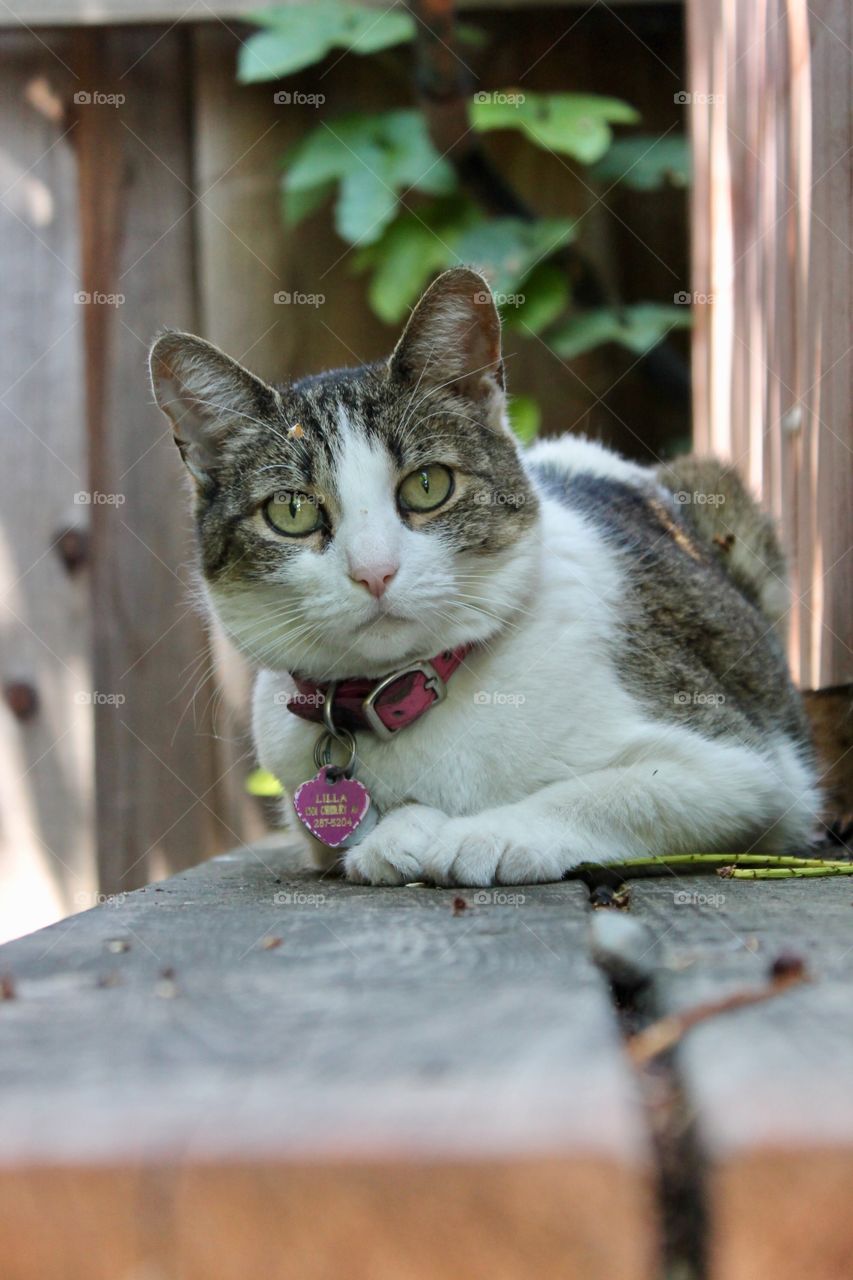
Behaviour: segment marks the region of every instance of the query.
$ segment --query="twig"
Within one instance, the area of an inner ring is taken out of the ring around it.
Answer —
[[[648,869],[659,869],[663,871],[686,868],[714,870],[725,878],[743,877],[753,878],[751,874],[734,870],[739,867],[778,869],[784,876],[790,868],[792,874],[801,869],[812,874],[849,874],[853,869],[853,865],[850,861],[778,855],[750,854],[703,854],[697,853],[665,856],[646,856],[607,863],[583,862],[569,872],[570,876],[583,875],[595,872],[632,872]]]
[[[805,969],[801,966],[781,966],[778,972],[774,971],[766,987],[741,989],[722,997],[702,1002],[680,1013],[668,1015],[656,1021],[632,1037],[628,1042],[628,1054],[635,1065],[642,1065],[675,1046],[691,1028],[719,1014],[763,1002],[809,979]]]
[[[823,877],[853,874],[853,862],[833,862],[827,861],[815,866],[791,866],[743,868],[724,866],[717,869],[717,875],[725,879],[745,879],[756,880]]]

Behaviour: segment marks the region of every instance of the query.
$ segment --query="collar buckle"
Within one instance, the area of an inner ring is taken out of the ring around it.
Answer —
[[[431,703],[427,704],[425,711],[443,701],[447,695],[447,686],[445,681],[436,669],[432,662],[424,661],[414,663],[391,674],[380,681],[363,701],[362,708],[367,723],[380,739],[390,741],[409,721],[395,729],[390,728],[382,721],[375,704],[378,697],[391,686],[406,676],[420,674],[426,676],[424,688],[435,695]]]

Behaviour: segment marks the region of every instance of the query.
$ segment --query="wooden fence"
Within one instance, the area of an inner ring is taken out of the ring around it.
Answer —
[[[151,335],[164,323],[200,331],[272,379],[379,356],[394,338],[365,308],[362,284],[322,213],[286,236],[278,212],[281,153],[318,120],[311,106],[277,107],[271,85],[239,87],[234,62],[242,30],[206,6],[103,0],[100,6],[17,0],[0,8],[0,176],[2,183],[0,402],[4,416],[0,580],[3,604],[0,669],[7,697],[0,710],[3,889],[0,937],[12,935],[183,866],[259,833],[264,818],[242,789],[250,752],[246,729],[247,675],[214,637],[215,664],[192,600],[192,562],[182,470],[145,385],[145,351]],[[684,126],[680,92],[707,83],[699,23],[711,23],[711,6],[694,4],[690,80],[683,78],[679,8],[665,4],[526,12],[477,9],[476,22],[491,33],[487,88],[513,84],[525,66],[532,89],[567,88],[615,94],[637,104],[650,131]],[[668,300],[689,281],[682,196],[591,192],[579,174],[508,135],[494,140],[494,154],[547,215],[584,214],[584,244],[626,297]],[[587,430],[640,457],[663,453],[687,433],[683,415],[648,389],[627,354],[607,347],[566,367],[536,341],[512,341],[510,366],[513,388],[538,396],[548,430]],[[829,492],[832,460],[825,451],[798,493],[797,526],[818,531],[799,560],[799,590],[828,567],[849,514]],[[345,57],[293,86],[315,92],[319,75],[328,114],[411,101],[411,85],[380,78],[368,61]],[[714,309],[697,307],[697,438],[740,456],[735,417],[726,438],[718,397],[711,412],[706,388],[719,383],[721,330]],[[801,283],[795,311],[784,307],[786,328],[799,335],[802,365],[819,356],[805,306],[825,308],[819,371],[839,356],[843,315],[837,291],[809,300]],[[692,108],[698,151],[693,287],[704,292],[712,255],[699,230],[711,216],[702,129],[706,114]],[[837,567],[797,611],[798,625],[845,634]],[[814,167],[842,162],[836,126],[814,112]],[[813,250],[824,279],[839,280],[839,251],[831,237]],[[812,416],[803,428],[801,449],[829,448],[832,436]],[[837,658],[808,659],[800,671],[827,682],[840,678]],[[325,294],[316,311],[275,304],[280,291]],[[801,73],[790,89],[791,111],[802,109],[809,78]],[[773,501],[776,492],[751,453],[748,473]],[[849,428],[836,402],[830,419],[836,435],[849,440]],[[766,233],[767,253],[783,251],[782,223]],[[120,109],[85,100],[95,93],[121,96]],[[781,436],[780,420],[764,417],[768,440]],[[785,151],[787,135],[769,121],[774,146]],[[835,196],[820,216],[835,220],[843,212]],[[788,357],[780,347],[767,366],[781,372]],[[812,13],[828,16],[836,0],[820,0]],[[842,387],[843,360],[824,388]],[[807,400],[805,371],[796,386]]]

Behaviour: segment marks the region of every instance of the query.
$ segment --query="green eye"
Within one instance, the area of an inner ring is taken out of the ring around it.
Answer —
[[[452,471],[440,464],[433,464],[412,473],[403,480],[398,491],[399,506],[405,511],[422,512],[433,510],[446,501],[453,492],[454,483]]]
[[[263,509],[266,520],[275,531],[286,536],[303,537],[315,532],[322,525],[322,514],[318,499],[314,496],[302,493],[295,492],[278,494],[268,500]]]

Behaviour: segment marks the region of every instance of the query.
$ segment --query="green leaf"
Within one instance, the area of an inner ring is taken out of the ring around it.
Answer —
[[[404,9],[390,9],[386,11],[328,0],[320,0],[315,4],[280,6],[250,15],[248,19],[265,28],[264,32],[251,36],[241,47],[238,63],[238,79],[245,83],[281,78],[320,61],[335,47],[364,56],[409,40],[415,36],[415,21]]]
[[[688,310],[678,306],[646,303],[618,308],[603,308],[578,313],[545,336],[547,343],[561,358],[570,360],[605,342],[614,341],[639,355],[644,354],[658,344],[671,329],[690,327],[690,316]]]
[[[390,324],[399,323],[431,277],[440,270],[460,261],[453,247],[466,226],[479,216],[471,205],[460,199],[448,199],[423,207],[416,212],[407,211],[398,216],[376,243],[362,250],[356,261],[356,269],[372,268],[373,272],[368,291],[370,305],[379,318]]]
[[[605,155],[591,170],[591,176],[597,180],[609,183],[620,183],[634,190],[648,191],[660,189],[666,186],[687,187],[691,178],[690,150],[687,138],[682,134],[672,134],[661,137],[643,134],[616,140]]]
[[[321,183],[315,186],[283,191],[283,213],[285,224],[292,227],[318,209],[325,201],[333,189],[333,183]]]
[[[508,328],[523,329],[537,334],[559,317],[568,305],[570,291],[565,270],[554,263],[544,262],[536,266],[523,283],[522,288],[525,301],[515,308],[507,308],[504,315],[504,322]]]
[[[284,795],[284,790],[280,782],[269,772],[261,768],[256,768],[246,777],[244,786],[247,793],[251,795],[266,798]]]
[[[400,194],[412,189],[435,195],[453,192],[456,181],[451,165],[437,153],[429,137],[425,121],[419,111],[411,109],[367,115],[350,115],[316,127],[286,158],[285,193],[315,188],[323,183],[340,182],[335,219],[340,236],[352,243],[374,243],[392,220],[398,208]]]
[[[511,396],[508,408],[510,423],[514,432],[522,444],[529,444],[537,436],[541,422],[541,411],[538,402],[532,397],[525,395]]]
[[[489,221],[482,221],[463,234],[456,246],[460,260],[478,268],[486,275],[496,295],[499,305],[514,305],[515,297],[521,290],[520,286],[538,262],[574,239],[574,223],[566,219],[542,219],[530,222],[513,218],[502,218]]]
[[[503,93],[482,93],[474,95],[470,115],[472,124],[480,131],[511,128],[519,130],[544,150],[573,156],[584,163],[593,163],[601,158],[610,146],[612,135],[610,123],[636,123],[640,116],[633,107],[617,99],[584,94],[542,94],[509,90]]]

